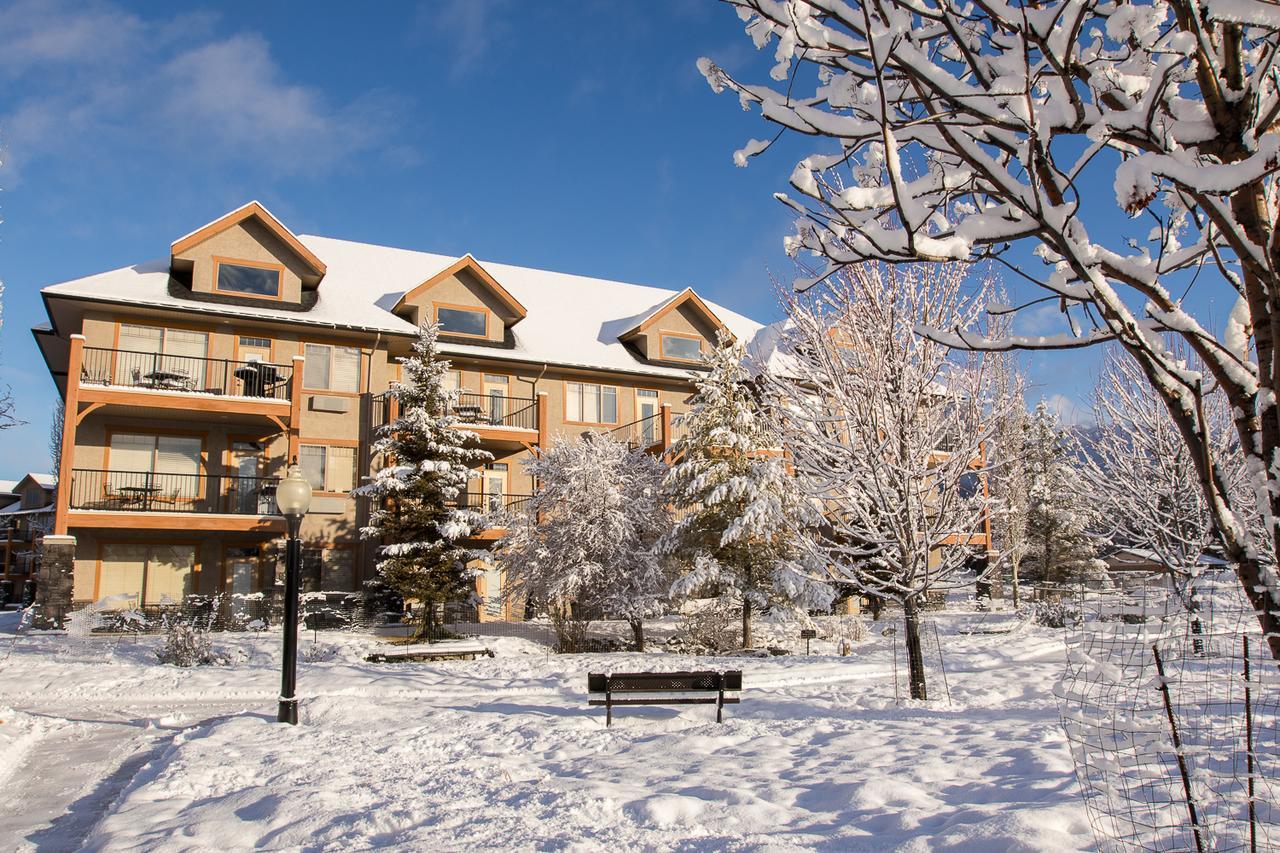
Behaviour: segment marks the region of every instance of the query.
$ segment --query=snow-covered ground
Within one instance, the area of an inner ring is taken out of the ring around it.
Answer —
[[[1013,626],[1006,618],[959,613],[937,615],[952,700],[948,703],[935,657],[931,673],[938,700],[926,704],[895,701],[893,643],[877,626],[849,657],[831,656],[832,644],[819,642],[813,657],[697,658],[665,654],[554,655],[525,639],[492,639],[497,658],[432,664],[376,665],[362,660],[379,642],[352,634],[305,635],[299,678],[303,723],[295,728],[274,723],[280,634],[222,635],[215,642],[236,661],[232,666],[180,669],[154,663],[157,640],[12,635],[12,617],[1,615],[0,679],[0,835],[19,849],[90,850],[401,849],[906,850],[1074,850],[1093,846],[1050,690],[1064,659],[1060,633],[1021,626],[1011,634],[963,632]],[[624,708],[606,729],[603,710],[585,706],[586,672],[648,669],[743,668],[745,690],[719,726],[709,706]]]

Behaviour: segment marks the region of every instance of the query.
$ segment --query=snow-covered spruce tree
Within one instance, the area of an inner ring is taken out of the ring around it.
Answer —
[[[1087,504],[1087,492],[1058,419],[1042,400],[1033,412],[1027,432],[1026,460],[1029,478],[1026,533],[1028,548],[1023,564],[1026,578],[1042,584],[1059,585],[1084,583],[1103,584],[1107,576],[1104,563],[1097,559],[1094,540],[1090,533],[1091,508]]]
[[[393,383],[388,395],[399,403],[399,416],[381,427],[371,450],[387,461],[370,482],[354,489],[352,495],[370,499],[370,522],[360,530],[362,537],[381,541],[376,568],[388,586],[404,598],[418,601],[423,607],[422,633],[434,627],[436,605],[470,594],[472,575],[465,567],[471,552],[459,542],[481,529],[484,519],[478,512],[456,506],[477,466],[493,458],[488,452],[474,447],[477,435],[457,428],[458,420],[452,415],[453,393],[442,383],[450,363],[437,357],[437,325],[426,324],[413,346],[414,354],[403,361],[403,381]]]
[[[723,332],[708,360],[709,371],[699,378],[691,410],[681,418],[685,433],[669,449],[674,462],[666,480],[667,496],[680,518],[661,543],[662,552],[675,556],[692,568],[672,584],[672,596],[679,599],[712,588],[741,607],[743,647],[752,647],[752,611],[769,609],[777,613],[828,609],[836,594],[824,572],[807,563],[810,552],[802,542],[822,519],[815,505],[801,494],[750,381],[744,344]]]
[[[572,637],[582,634],[593,613],[628,621],[637,651],[644,651],[643,619],[658,613],[671,583],[670,561],[654,552],[660,536],[670,528],[671,517],[661,489],[667,466],[645,450],[633,450],[608,434],[589,434],[581,440],[558,443],[525,465],[539,486],[523,522],[514,522],[495,550],[498,565],[505,573],[507,597],[539,602],[550,610],[563,650],[572,650]]]
[[[779,197],[799,214],[791,249],[815,252],[833,269],[870,260],[998,259],[1062,308],[1062,334],[989,339],[973,328],[931,330],[956,346],[989,349],[1074,347],[1118,341],[1170,411],[1227,552],[1274,656],[1280,661],[1280,578],[1266,557],[1280,541],[1280,302],[1277,177],[1280,172],[1280,83],[1275,72],[1280,49],[1280,18],[1272,4],[1257,2],[1046,0],[1032,4],[975,4],[965,0],[731,0],[758,48],[776,45],[772,86],[740,82],[706,58],[698,63],[715,92],[731,89],[745,109],[757,105],[771,129],[734,155],[740,165],[768,150],[786,129],[814,138],[815,154],[800,161],[790,177],[796,195]],[[1226,492],[1224,467],[1199,428],[1197,412],[1215,384],[1226,395],[1250,474],[1250,487],[1270,548],[1256,542],[1244,508]],[[1214,289],[1237,303],[1222,335],[1211,313],[1221,300],[1182,298],[1191,287]],[[1179,336],[1204,364],[1198,371],[1166,350],[1159,329]]]
[[[979,309],[977,300],[964,298],[965,273],[962,267],[917,265],[897,268],[870,264],[845,270],[808,295],[789,299],[785,306],[790,323],[785,366],[764,376],[782,414],[779,433],[803,490],[823,507],[826,522],[810,543],[820,561],[864,591],[903,606],[911,692],[914,699],[928,698],[919,620],[927,596],[983,581],[995,571],[986,561],[984,530],[988,505],[981,481],[987,473],[984,446],[1013,400],[993,396],[982,359],[914,334],[915,324],[966,319]]]

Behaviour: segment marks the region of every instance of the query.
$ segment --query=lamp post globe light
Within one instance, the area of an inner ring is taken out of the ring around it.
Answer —
[[[276,492],[277,506],[287,525],[285,599],[282,678],[277,721],[297,725],[296,670],[300,560],[301,544],[299,538],[300,523],[309,508],[312,496],[312,487],[302,474],[296,459],[289,467],[285,478],[279,482]]]

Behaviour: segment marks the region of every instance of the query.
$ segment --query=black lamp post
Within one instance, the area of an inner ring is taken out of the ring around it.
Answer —
[[[301,544],[299,538],[300,523],[311,503],[312,487],[302,476],[299,466],[295,463],[290,465],[286,477],[277,485],[276,496],[277,505],[287,524],[285,602],[282,679],[277,721],[297,725],[296,670],[300,558]]]

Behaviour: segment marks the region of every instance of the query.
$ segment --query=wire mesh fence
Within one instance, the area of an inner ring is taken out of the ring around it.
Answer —
[[[1275,772],[1280,763],[1280,671],[1266,649],[1255,617],[1232,572],[1203,574],[1190,588],[1178,589],[1168,583],[1154,583],[1123,590],[1080,592],[1075,603],[1080,617],[1068,626],[1068,662],[1057,692],[1059,708],[1097,844],[1104,851],[1190,850],[1249,851],[1280,849],[1280,808],[1276,803]]]

